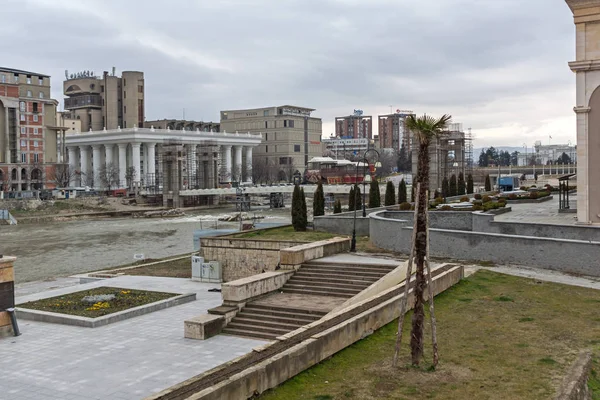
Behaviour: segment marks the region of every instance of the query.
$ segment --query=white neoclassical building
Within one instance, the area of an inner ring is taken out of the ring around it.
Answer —
[[[76,172],[71,175],[71,185],[104,188],[108,170],[115,176],[118,170],[118,187],[126,187],[128,180],[141,183],[141,186],[162,188],[164,177],[168,176],[179,181],[178,188],[185,189],[217,188],[219,183],[251,181],[252,151],[262,140],[260,134],[215,132],[145,128],[131,128],[67,134],[65,138],[70,170]]]

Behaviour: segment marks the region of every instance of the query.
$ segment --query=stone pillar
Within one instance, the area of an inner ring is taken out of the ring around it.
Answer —
[[[104,145],[105,149],[105,162],[108,167],[112,162],[114,165],[113,156],[114,144],[106,144]]]
[[[155,181],[156,167],[156,154],[155,149],[156,143],[146,143],[146,149],[145,153],[147,154],[147,165],[146,167],[149,181],[148,184],[153,186]]]
[[[600,0],[565,0],[573,13],[576,30],[576,61],[569,63],[571,70],[576,73],[576,104],[575,109],[577,124],[577,157],[578,161],[577,178],[577,218],[579,224],[600,224],[600,167],[600,137],[597,133],[600,129],[600,78],[600,49],[597,44],[600,39]]]
[[[127,183],[126,181],[127,159],[127,144],[120,143],[118,144],[119,160],[119,166],[118,164],[119,172],[119,187],[126,187]]]
[[[75,172],[78,168],[79,162],[77,152],[77,148],[75,147],[69,146],[68,149],[69,172],[70,181],[68,185],[72,187],[77,185],[76,181],[77,179],[75,173]]]
[[[81,172],[81,186],[89,186],[88,182],[91,183],[93,179],[91,176],[92,172],[90,169],[90,161],[89,146],[80,146],[81,166],[80,170]]]
[[[15,257],[3,256],[0,260],[0,337],[10,336],[14,335],[9,313],[3,310],[10,308],[14,308],[15,304],[14,287],[14,271],[13,264],[16,259]]]
[[[223,172],[222,181],[227,183],[231,182],[232,174],[232,153],[231,155],[232,145],[222,145],[223,159],[223,167],[224,165]]]
[[[242,146],[234,146],[234,160],[232,172],[233,176],[233,179],[237,182],[241,182],[242,180]]]
[[[139,143],[131,143],[132,151],[132,165],[135,169],[136,173],[134,180],[135,181],[139,181],[141,178],[141,170],[140,172],[141,160],[140,150],[141,144]]]
[[[5,107],[5,120],[4,124],[5,128],[5,142],[6,146],[5,153],[5,162],[7,163],[11,163],[10,154],[10,147],[9,142],[10,144],[9,135],[9,112],[8,107]],[[20,131],[19,134],[20,136]],[[19,142],[20,144],[20,139]],[[16,146],[19,147],[21,146]]]
[[[102,149],[102,145],[93,145],[92,148],[93,158],[92,163],[93,161],[93,167],[94,187],[100,187],[103,185],[100,181],[100,173],[103,166],[103,162],[101,154]]]
[[[252,158],[253,148],[250,146],[246,147],[245,146],[246,168],[246,174],[245,181],[248,182],[252,182]]]

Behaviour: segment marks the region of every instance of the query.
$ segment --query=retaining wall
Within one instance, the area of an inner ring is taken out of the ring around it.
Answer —
[[[223,272],[223,280],[226,282],[243,278],[269,271],[274,271],[279,264],[280,260],[280,250],[283,249],[304,244],[307,242],[291,241],[261,240],[223,237],[219,238],[200,238],[201,247],[200,254],[207,261],[219,261]]]
[[[15,257],[3,256],[0,260],[0,338],[14,334],[9,313],[4,310],[8,308],[13,308],[15,304],[14,287],[14,271],[13,264],[16,259]]]
[[[540,267],[565,272],[596,276],[600,276],[600,266],[597,262],[600,258],[600,242],[512,235],[492,233],[462,231],[453,229],[442,229],[430,228],[430,250],[432,256],[464,260],[490,261],[497,263],[510,263]],[[370,231],[370,237],[373,244],[378,247],[407,254],[410,252],[412,237],[412,224],[408,221],[386,218],[387,213],[383,212],[371,216]]]

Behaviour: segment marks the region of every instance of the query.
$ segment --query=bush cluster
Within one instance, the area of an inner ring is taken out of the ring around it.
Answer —
[[[461,202],[467,202],[469,201],[469,197],[467,196],[462,196],[460,199]]]
[[[404,202],[399,205],[399,209],[403,211],[411,210],[411,204],[407,202]]]
[[[492,200],[490,196],[486,195],[482,197],[482,200],[484,204],[490,202]]]
[[[476,200],[480,200],[482,199],[482,195],[478,193],[479,194],[475,194],[474,197]]]

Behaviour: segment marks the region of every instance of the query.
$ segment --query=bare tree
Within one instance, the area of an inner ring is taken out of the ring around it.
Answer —
[[[286,179],[288,182],[292,182],[294,172],[296,171],[295,167],[293,163],[293,159],[292,157],[288,157],[287,163],[281,166],[281,170],[285,173]]]
[[[74,180],[77,175],[76,171],[68,164],[55,164],[49,171],[47,175],[47,181],[55,183],[57,187],[69,187],[71,182]]]
[[[392,173],[394,168],[397,167],[398,161],[398,155],[396,151],[388,151],[382,150],[380,154],[379,160],[381,164],[381,168],[378,168],[376,172],[377,176],[384,176]]]
[[[135,167],[131,166],[126,169],[126,171],[125,176],[127,184],[127,185],[131,190],[133,186],[133,182],[134,182],[137,175],[137,171]]]
[[[251,175],[254,183],[257,184],[264,182],[268,173],[268,164],[264,162],[264,160],[257,157],[252,159],[252,166]]]
[[[98,173],[98,180],[101,185],[109,191],[111,191],[113,187],[118,187],[119,183],[119,168],[115,163],[111,162],[110,163],[103,165],[100,169]]]
[[[242,170],[240,166],[234,166],[236,167],[232,167],[232,169],[231,178],[232,182],[241,182],[242,180]]]

